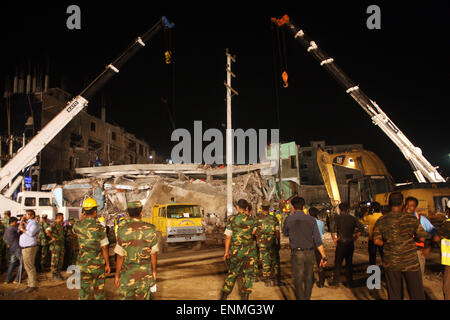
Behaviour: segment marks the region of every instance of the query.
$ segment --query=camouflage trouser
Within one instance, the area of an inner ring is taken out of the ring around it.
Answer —
[[[0,238],[0,272],[3,272],[5,264],[5,261],[3,260],[6,260],[5,253],[6,253],[4,241]],[[1,221],[0,223],[2,223]]]
[[[105,273],[99,273],[101,274],[93,273],[81,273],[79,296],[79,300],[90,300],[91,291],[92,289],[93,298],[96,300],[105,300],[104,290],[105,282]]]
[[[239,257],[235,256],[230,258],[228,271],[225,280],[222,291],[228,294],[232,292],[238,275],[242,275],[243,279],[243,283],[242,288],[243,293],[251,293],[256,274],[257,260],[254,255],[249,255],[244,257]]]
[[[77,260],[79,251],[79,249],[75,249],[74,253],[73,251],[72,262],[71,261],[72,265],[76,265],[77,264]]]
[[[64,244],[52,244],[50,248],[51,254],[52,252],[51,261],[51,271],[52,273],[56,273],[61,271],[63,266],[64,252]]]
[[[151,281],[139,281],[135,282],[130,279],[126,273],[121,273],[119,288],[119,300],[150,300],[151,293],[150,292],[150,287],[153,285]]]
[[[276,259],[277,251],[275,246],[272,246],[268,247],[261,247],[259,248],[260,254],[260,259],[262,267],[262,278],[266,280],[268,279],[272,279],[276,278],[278,273],[276,269],[278,269],[276,263]]]
[[[45,245],[41,245],[41,257],[40,259],[41,269],[44,270],[46,263],[46,259],[48,255],[49,251],[49,245],[47,244]]]

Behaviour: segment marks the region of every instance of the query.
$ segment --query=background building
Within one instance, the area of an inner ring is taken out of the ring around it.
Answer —
[[[326,141],[311,141],[310,146],[302,147],[298,147],[299,170],[300,182],[301,185],[321,185],[324,183],[317,163],[317,151],[319,147],[330,154],[335,154],[337,153],[363,149],[363,144],[335,145],[326,145]],[[362,177],[362,175],[360,171],[334,166],[337,181],[339,185],[343,185],[347,184],[347,180]]]
[[[106,122],[106,108],[102,106],[101,118],[90,115],[83,109],[42,151],[37,161],[25,175],[32,176],[31,189],[36,190],[43,184],[59,182],[76,178],[74,168],[104,165],[137,164],[154,163],[158,162],[156,152],[150,149],[149,144],[118,126]],[[46,85],[33,85],[31,79],[14,80],[13,88],[6,88],[0,108],[1,115],[0,120],[0,166],[4,165],[14,154],[62,110],[71,98],[71,94],[59,88],[48,89]]]

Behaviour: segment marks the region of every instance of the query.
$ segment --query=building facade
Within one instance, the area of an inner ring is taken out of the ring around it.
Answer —
[[[34,170],[34,174],[39,174],[38,178],[33,178],[33,189],[37,189],[36,180],[38,185],[49,183],[60,183],[65,180],[70,180],[76,178],[74,168],[104,165],[136,164],[155,163],[156,156],[155,151],[150,149],[149,144],[118,126],[106,122],[105,111],[103,107],[101,118],[90,115],[83,109],[58,135],[47,144],[40,154],[40,158],[34,166],[41,170]],[[64,108],[71,97],[69,93],[57,88],[52,88],[44,92],[36,92],[27,95],[31,110],[25,118],[14,113],[14,107],[8,116],[21,118],[19,123],[24,123],[23,134],[20,134],[20,125],[16,126],[10,135],[2,131],[2,160],[8,160],[18,149],[23,144],[23,140],[27,143],[32,137],[30,130],[30,123],[33,128],[32,132],[36,133],[50,121]],[[15,94],[12,101],[19,101],[22,94]],[[14,141],[10,149],[8,139]]]
[[[317,150],[321,148],[330,154],[335,154],[355,150],[363,150],[363,144],[333,145],[326,145],[326,141],[311,141],[309,146],[302,147],[298,147],[299,170],[300,184],[307,185],[319,185],[324,184],[317,162]],[[362,177],[362,173],[360,171],[334,166],[337,183],[340,185],[346,185],[348,179],[352,179]]]

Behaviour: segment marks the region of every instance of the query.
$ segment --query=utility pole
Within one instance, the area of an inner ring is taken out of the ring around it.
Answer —
[[[238,96],[238,92],[231,87],[231,77],[236,78],[235,74],[231,70],[231,62],[236,62],[236,58],[230,54],[228,48],[226,49],[227,63],[226,67],[227,75],[227,81],[224,83],[227,89],[227,118],[226,141],[226,152],[227,174],[227,217],[233,214],[233,209],[232,186],[232,181],[233,159],[234,161],[233,152],[232,138],[231,103],[231,99],[233,94]]]

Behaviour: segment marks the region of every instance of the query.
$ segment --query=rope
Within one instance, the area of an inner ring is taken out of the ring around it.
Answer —
[[[277,117],[277,125],[279,130],[281,129],[280,108],[278,86],[277,68],[276,65],[277,64],[276,53],[275,45],[274,45],[276,41],[275,36],[276,36],[274,32],[274,27],[272,25],[272,47],[273,67],[274,86],[275,96],[275,102]],[[278,34],[278,30],[277,28],[277,32]]]

